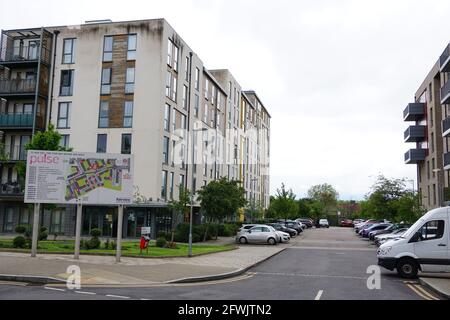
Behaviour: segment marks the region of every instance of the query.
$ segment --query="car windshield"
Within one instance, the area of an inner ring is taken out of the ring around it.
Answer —
[[[403,238],[409,238],[412,234],[417,228],[420,225],[424,223],[424,219],[422,218],[417,221],[400,237]]]

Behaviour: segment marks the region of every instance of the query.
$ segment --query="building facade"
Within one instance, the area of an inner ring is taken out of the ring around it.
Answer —
[[[448,73],[450,69],[448,46],[435,64],[415,94],[414,102],[408,104],[403,114],[404,120],[411,123],[404,135],[405,142],[414,143],[415,147],[409,150],[405,155],[405,164],[417,164],[417,187],[423,207],[428,210],[448,205],[450,200],[450,150],[449,146],[450,128],[450,85]]]
[[[246,188],[248,199],[262,199],[263,208],[268,208],[269,190],[269,143],[270,117],[254,91],[246,98],[255,110],[253,114],[257,135],[251,146],[254,150],[241,143],[240,136],[246,136],[241,110],[243,96],[241,88],[234,78],[230,87],[218,74],[231,74],[226,70],[219,72],[209,71],[199,57],[164,19],[128,22],[94,21],[79,25],[2,31],[0,63],[0,122],[1,148],[0,233],[11,233],[18,224],[31,224],[31,207],[23,202],[24,182],[17,173],[17,163],[26,159],[25,146],[37,131],[45,130],[51,123],[62,136],[61,144],[76,151],[89,152],[134,154],[134,204],[125,208],[123,233],[125,237],[138,237],[142,226],[152,226],[153,236],[160,230],[167,231],[171,228],[173,216],[167,206],[170,200],[177,199],[180,186],[197,191],[212,180],[225,176],[231,179],[240,180]],[[104,237],[117,235],[117,208],[86,205],[83,209],[83,234],[88,235],[93,228],[101,228]],[[75,206],[67,205],[43,210],[41,224],[48,228],[50,234],[73,235],[75,230]],[[251,176],[243,174],[242,168],[250,150],[255,161]],[[199,222],[201,217],[197,203],[195,219]],[[254,187],[250,186],[249,179],[259,180]]]

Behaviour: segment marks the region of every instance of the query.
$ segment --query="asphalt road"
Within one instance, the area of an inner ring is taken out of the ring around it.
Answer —
[[[63,287],[27,286],[0,282],[0,299],[49,299],[53,300],[106,299],[193,300],[276,300],[280,299],[291,300],[429,300],[438,298],[415,282],[405,281],[397,277],[396,273],[381,269],[380,289],[368,290],[367,279],[372,274],[367,273],[367,268],[376,264],[376,248],[368,242],[357,237],[351,229],[331,228],[329,229],[311,229],[292,242],[292,246],[278,255],[252,269],[246,274],[236,278],[200,284],[170,285],[148,287],[114,288],[85,287],[78,291],[69,290]]]

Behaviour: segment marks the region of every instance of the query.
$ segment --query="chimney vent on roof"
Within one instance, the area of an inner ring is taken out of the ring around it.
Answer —
[[[112,23],[112,20],[110,19],[102,19],[100,20],[91,20],[85,21],[85,24],[93,24],[108,23]]]

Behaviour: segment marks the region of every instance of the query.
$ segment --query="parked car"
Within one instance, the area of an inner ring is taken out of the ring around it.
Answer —
[[[395,231],[391,233],[387,234],[376,235],[374,241],[377,246],[379,246],[389,240],[393,239],[398,238],[409,229],[407,228],[401,228],[403,229],[398,229]]]
[[[320,219],[318,223],[318,228],[329,228],[329,223],[327,219]]]
[[[354,225],[353,226],[353,221],[349,219],[345,219],[347,220],[343,220],[340,222],[340,226],[343,227],[353,227]]]
[[[296,230],[298,234],[302,233],[303,232],[303,228],[301,226],[297,221],[287,220],[279,220],[278,224],[279,223],[285,226],[286,227]]]
[[[279,223],[271,223],[267,225],[274,227],[272,228],[276,229],[275,230],[284,232],[289,234],[291,238],[297,236],[297,231],[294,229],[286,227],[283,224]]]
[[[362,219],[354,219],[353,222],[354,227],[355,226],[360,223],[362,223],[366,220]]]
[[[394,232],[395,231],[406,227],[407,228],[410,226],[402,223],[396,223],[398,224],[393,224],[389,227],[388,228],[379,230],[373,231],[369,234],[369,240],[375,240],[375,236],[385,234],[389,234]]]
[[[362,223],[355,226],[355,232],[358,234],[361,230],[362,229],[363,229],[376,223],[378,222],[375,220],[366,220],[366,221]]]
[[[311,219],[305,218],[300,218],[295,220],[298,222],[300,222],[305,225],[308,229],[313,227],[313,221]]]
[[[363,238],[369,238],[371,232],[373,232],[379,230],[384,230],[391,226],[391,224],[383,223],[378,223],[380,224],[375,224],[370,227],[363,230],[362,234]]]
[[[240,231],[247,231],[253,227],[257,225],[255,224],[243,224],[239,230]]]
[[[396,270],[401,277],[411,279],[417,277],[419,270],[423,272],[449,272],[448,266],[450,253],[449,232],[450,213],[448,206],[430,211],[414,223],[401,237],[387,241],[379,247],[377,254],[379,265],[389,270]]]
[[[253,243],[266,243],[271,245],[275,245],[279,242],[278,239],[279,236],[274,228],[266,225],[256,225],[251,228],[247,230],[243,230],[238,233],[236,237],[236,241],[242,244]]]

